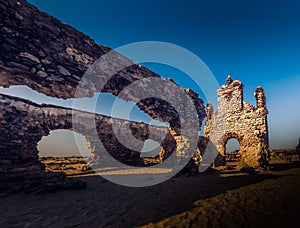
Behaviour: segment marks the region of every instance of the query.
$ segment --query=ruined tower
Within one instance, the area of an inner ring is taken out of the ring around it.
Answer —
[[[267,163],[269,144],[268,131],[267,116],[268,112],[266,106],[266,97],[263,89],[259,85],[254,94],[256,98],[256,107],[244,101],[243,96],[243,84],[237,80],[232,80],[229,75],[227,78],[227,85],[223,85],[217,90],[218,102],[217,110],[213,113],[213,108],[211,104],[207,104],[207,118],[204,130],[204,136],[210,139],[219,151],[219,159],[215,161],[215,165],[224,165],[225,163],[226,144],[229,139],[236,138],[240,144],[241,166],[258,167],[263,166]]]

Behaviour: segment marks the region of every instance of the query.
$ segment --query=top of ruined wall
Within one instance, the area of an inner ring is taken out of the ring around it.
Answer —
[[[110,48],[95,44],[93,40],[69,26],[61,23],[60,21],[49,15],[41,12],[35,7],[23,0],[18,1],[14,0],[10,1],[1,1],[0,4],[1,13],[0,17],[1,29],[0,37],[1,41],[0,63],[1,79],[1,86],[18,85],[16,84],[26,85],[49,96],[54,96],[64,98],[69,98],[73,96],[72,91],[63,87],[73,87],[78,79],[95,59],[108,52]]]
[[[208,137],[211,133],[212,130],[216,130],[218,128],[227,121],[231,125],[235,124],[235,122],[239,123],[245,119],[265,118],[267,116],[268,112],[266,105],[266,97],[264,91],[259,85],[253,94],[256,98],[256,107],[244,101],[243,94],[243,90],[244,84],[237,80],[232,80],[229,75],[227,79],[227,85],[223,85],[217,90],[218,98],[218,108],[214,111],[212,104],[207,104],[206,109],[207,114],[207,118],[204,129],[204,135]]]
[[[93,40],[70,26],[62,23],[53,17],[45,13],[41,12],[35,7],[24,0],[13,0],[9,1],[0,1],[0,23],[1,27],[0,40],[0,86],[8,87],[12,85],[25,85],[37,91],[53,97],[57,97],[66,99],[74,97],[76,89],[81,78],[91,64],[97,59],[110,51],[111,49],[102,45],[95,44]],[[160,76],[142,66],[134,64],[124,69],[114,75],[101,91],[108,92],[118,95],[126,86],[135,81],[142,78],[153,77],[159,78]],[[157,106],[150,109],[146,107],[153,103],[153,98],[152,101],[147,100],[138,104],[146,113],[164,120],[164,116],[176,116],[176,111],[170,111],[170,106],[164,110]],[[184,90],[192,99],[196,108],[200,122],[204,118],[205,114],[202,100],[191,90]],[[83,93],[81,96],[92,96],[97,91],[97,86],[93,85],[89,87],[96,87],[95,91]]]
[[[103,146],[116,159],[127,164],[144,164],[139,151],[142,151],[143,141],[150,139],[160,142],[166,152],[165,159],[171,154],[174,149],[174,145],[173,140],[166,127],[149,125],[144,123],[108,117],[103,115],[74,110],[53,105],[37,104],[25,99],[14,97],[8,95],[0,94],[0,126],[1,130],[0,141],[0,159],[13,161],[14,163],[27,161],[32,159],[36,161],[38,153],[37,149],[37,145],[41,138],[49,134],[50,130],[63,129],[68,129],[81,134],[85,136],[92,145],[93,148],[97,147],[97,150],[93,150],[94,155],[99,157],[103,150]],[[122,129],[129,135],[126,139],[126,142],[136,146],[134,150],[126,147],[116,139]],[[113,122],[118,128],[118,134],[113,129]],[[73,121],[74,116],[74,113],[76,117],[75,126]],[[6,164],[1,163],[1,168]],[[101,157],[103,160],[103,153]]]
[[[227,81],[228,85],[223,85],[217,90],[218,98],[218,112],[227,113],[233,113],[241,111],[244,107],[243,94],[243,85],[240,81],[236,80],[233,81],[229,75],[226,81]]]
[[[266,107],[266,98],[265,93],[261,86],[257,87],[254,93],[254,95],[256,98],[256,107],[244,101],[243,89],[244,87],[243,83],[238,80],[232,80],[230,76],[228,76],[226,81],[229,84],[223,85],[217,90],[218,98],[218,108],[217,113],[221,111],[223,112],[230,113],[234,113],[246,110],[247,111],[254,111],[260,108],[265,109],[265,110],[264,114],[268,114]],[[210,103],[208,106],[208,110],[212,109],[212,105]]]

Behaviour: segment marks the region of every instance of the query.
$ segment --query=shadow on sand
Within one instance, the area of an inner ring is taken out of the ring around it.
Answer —
[[[112,226],[115,227],[131,227],[145,224],[161,220],[184,211],[192,207],[194,202],[198,200],[210,198],[226,191],[261,182],[265,180],[278,178],[289,175],[282,173],[278,176],[275,170],[288,170],[296,167],[300,167],[300,163],[285,164],[273,165],[271,173],[261,174],[245,174],[230,176],[222,176],[221,172],[215,171],[190,177],[181,176],[171,178],[163,183],[148,187],[141,188],[125,187],[107,181],[103,178],[99,176],[93,176],[81,177],[80,179],[87,182],[89,186],[85,189],[54,192],[55,193],[37,195],[31,194],[15,194],[2,199],[0,210],[5,211],[0,218],[0,223],[6,225],[21,225],[26,221],[30,220],[31,224],[40,225],[49,225],[73,227],[79,226],[100,227]],[[31,212],[34,212],[34,218]]]

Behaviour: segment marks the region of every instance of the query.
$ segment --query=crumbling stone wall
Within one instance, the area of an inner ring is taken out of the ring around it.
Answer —
[[[104,147],[114,158],[123,163],[130,165],[141,166],[145,165],[144,160],[140,157],[139,148],[135,151],[127,148],[120,143],[116,138],[112,128],[112,118],[102,115],[78,111],[76,112],[82,116],[82,121],[84,121],[80,127],[74,128],[72,124],[72,109],[49,105],[39,105],[23,99],[0,94],[0,127],[1,131],[0,140],[0,177],[1,181],[8,181],[12,182],[25,179],[34,180],[39,180],[44,172],[44,166],[39,162],[38,155],[37,145],[43,136],[49,135],[51,130],[64,129],[72,130],[85,136],[90,147],[95,155],[94,162],[101,162],[104,158],[99,156],[97,152],[104,148],[95,141],[97,141],[91,133],[92,131],[90,123],[95,118],[97,133],[97,137],[99,137]],[[151,126],[144,123],[139,123],[118,119],[113,119],[123,125],[130,124],[131,133],[135,137],[143,141],[149,138],[160,141],[162,135],[166,135],[165,140],[161,142],[164,152],[164,160],[176,149],[176,142],[165,127]]]
[[[45,13],[41,12],[35,7],[24,0],[14,0],[10,1],[0,1],[0,8],[3,13],[0,16],[1,31],[0,36],[0,86],[7,87],[14,85],[25,85],[33,89],[46,95],[65,99],[74,97],[77,88],[84,74],[94,61],[111,51],[111,49],[102,45],[95,44],[93,40],[70,26],[62,23],[55,18]],[[141,79],[150,78],[160,78],[160,76],[146,68],[116,54],[112,54],[108,59],[107,65],[114,69],[119,67],[121,61],[128,62],[130,66],[126,67],[114,74],[101,90],[100,82],[101,84],[101,75],[95,80],[88,80],[86,89],[82,89],[81,92],[76,94],[76,97],[88,97],[93,96],[95,92],[108,92],[118,96],[125,88],[129,91],[121,98],[127,101],[132,101],[137,103],[138,107],[146,113],[152,118],[157,119],[163,122],[169,122],[175,136],[179,137],[180,133],[181,124],[184,120],[179,118],[176,108],[185,109],[185,101],[177,101],[182,105],[179,107],[174,107],[165,101],[173,100],[178,91],[179,86],[172,80],[162,79],[162,82],[170,83],[175,85],[165,93],[166,88],[160,83],[156,86],[161,88],[161,93],[165,95],[165,100],[155,98],[158,90],[152,91],[150,87],[145,86],[135,87],[128,89],[128,85]],[[195,92],[190,89],[184,89],[184,91],[192,101],[198,116],[198,125],[202,126],[202,121],[205,117],[205,110],[203,102]],[[190,119],[185,121],[185,126],[190,125],[192,130],[196,124]],[[139,96],[144,93],[152,95],[145,99],[139,100]]]
[[[207,104],[207,118],[204,130],[204,136],[211,140],[219,151],[220,155],[215,162],[216,165],[225,165],[225,150],[227,141],[232,138],[236,138],[239,142],[240,146],[241,161],[241,165],[246,166],[255,167],[264,166],[268,156],[269,143],[268,132],[266,98],[264,91],[261,87],[258,86],[254,94],[256,98],[256,107],[254,107],[250,104],[246,103],[243,98],[243,84],[237,80],[232,81],[230,75],[227,79],[228,84],[222,86],[217,90],[218,100],[218,109],[214,112],[211,104]]]
[[[0,7],[1,11],[0,18],[1,31],[0,36],[0,86],[7,87],[14,85],[25,85],[37,91],[53,97],[57,97],[65,99],[74,97],[76,89],[83,75],[95,60],[111,51],[111,49],[102,45],[95,44],[93,40],[70,26],[62,23],[55,18],[45,13],[41,12],[35,7],[24,0],[12,0],[10,1],[0,1]],[[129,66],[117,72],[105,85],[101,90],[97,83],[102,79],[86,82],[89,86],[87,90],[83,90],[78,96],[84,97],[91,96],[96,92],[107,92],[117,95],[130,84],[140,79],[149,78],[160,78],[159,75],[140,65],[134,63],[123,56],[122,60],[116,55],[109,56],[109,65],[113,67],[118,66],[120,61],[127,61]],[[162,100],[153,97],[142,100],[138,99],[139,95],[150,88],[145,87],[141,87],[137,90],[136,88],[131,89],[123,99],[136,102],[140,109],[147,113],[153,118],[169,122],[173,129],[177,128],[177,132],[180,127],[178,115],[174,107]],[[202,101],[195,92],[190,89],[184,89],[185,93],[192,99],[199,118],[199,123],[200,127],[205,116],[205,110]],[[166,101],[175,94],[179,91],[169,91],[166,93]],[[168,81],[176,85],[172,80]]]
[[[10,1],[0,1],[0,24],[1,28],[0,39],[0,86],[7,87],[14,85],[25,85],[37,91],[52,97],[67,99],[75,96],[76,89],[82,77],[86,71],[97,59],[111,51],[111,49],[102,45],[97,44],[87,36],[68,25],[62,23],[55,18],[45,13],[41,12],[35,7],[24,0],[12,0]],[[97,84],[103,78],[88,81],[88,89],[82,90],[80,94],[76,94],[76,97],[89,97],[93,96],[95,92],[106,92],[117,95],[130,84],[138,80],[151,77],[160,78],[159,75],[140,65],[134,63],[130,60],[124,57],[121,59],[117,54],[109,57],[109,64],[111,68],[117,67],[121,61],[126,61],[131,65],[115,73],[103,88]],[[131,89],[127,97],[122,97],[127,101],[132,101],[137,102],[139,108],[154,118],[172,123],[178,122],[178,116],[176,110],[167,103],[159,99],[150,98],[139,101],[138,97],[146,89],[150,89],[140,87],[138,91],[136,88]],[[193,101],[199,117],[200,125],[205,116],[203,102],[193,90],[187,88],[185,92]],[[169,96],[172,96],[172,91],[169,91]],[[171,82],[175,84],[172,80],[168,80]],[[173,95],[178,92],[174,91]]]
[[[0,1],[0,24],[1,28],[0,37],[0,86],[7,87],[14,85],[24,85],[49,96],[66,99],[74,97],[78,85],[86,71],[96,59],[111,51],[110,48],[97,44],[87,36],[47,14],[41,12],[35,7],[24,0],[11,0],[9,1]],[[27,165],[33,164],[33,169],[39,173],[41,169],[40,163],[37,159],[37,153],[36,145],[42,136],[49,134],[49,130],[60,129],[72,129],[71,120],[71,110],[53,106],[41,106],[22,100],[1,95],[1,123],[0,128],[3,133],[1,140],[1,168],[7,173],[12,172],[15,167],[21,167],[24,172],[28,172]],[[190,125],[192,129],[196,125],[192,121],[181,120],[175,108],[185,109],[185,102],[179,101],[181,107],[173,107],[166,101],[153,97],[139,100],[139,94],[149,90],[148,86],[130,89],[123,100],[136,102],[139,108],[153,118],[170,123],[170,129],[165,139],[162,143],[164,158],[168,157],[175,147],[186,148],[190,144],[189,139],[181,136],[181,124],[185,121],[185,125]],[[79,97],[91,97],[96,92],[107,92],[118,95],[130,84],[141,79],[150,78],[161,78],[157,74],[142,66],[134,63],[127,59],[125,60],[132,64],[114,74],[101,90],[98,84],[101,80],[88,81],[89,88],[80,92]],[[99,138],[104,141],[104,145],[119,161],[135,165],[144,164],[137,153],[122,146],[113,135],[109,118],[97,115],[99,123],[98,134]],[[184,90],[193,103],[197,114],[199,127],[205,117],[203,102],[195,92],[189,89]],[[112,55],[108,65],[117,66],[120,60],[117,55]],[[166,99],[174,99],[174,95],[179,91],[167,90]],[[139,135],[143,131],[137,130],[135,134],[142,139],[147,138],[147,133]],[[84,125],[80,133],[89,138]],[[144,125],[138,125],[143,129],[152,126]],[[89,139],[90,144],[94,145],[96,140]],[[172,80],[163,79],[164,82],[169,82],[175,84]],[[134,123],[132,129],[137,129]]]

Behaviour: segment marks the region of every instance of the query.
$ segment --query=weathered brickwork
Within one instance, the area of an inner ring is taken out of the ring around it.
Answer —
[[[243,84],[237,80],[232,81],[230,75],[227,79],[228,84],[220,87],[217,92],[218,98],[218,109],[214,112],[211,104],[207,104],[207,118],[204,130],[204,136],[210,139],[217,148],[221,156],[215,161],[216,165],[225,164],[225,150],[227,141],[232,138],[236,138],[240,142],[241,166],[257,167],[265,165],[268,157],[269,144],[267,116],[268,112],[266,106],[266,97],[264,91],[261,87],[258,86],[254,94],[256,98],[256,107],[254,107],[250,104],[246,103],[243,98]]]
[[[38,105],[30,101],[5,95],[0,94],[0,127],[1,131],[0,140],[0,177],[1,183],[6,182],[14,183],[16,181],[20,181],[31,180],[31,182],[40,181],[44,173],[44,167],[38,159],[38,152],[37,145],[43,136],[48,136],[51,130],[64,129],[68,129],[84,135],[91,150],[94,154],[94,164],[101,163],[105,158],[97,153],[105,148],[112,157],[125,164],[139,166],[144,166],[145,162],[140,156],[141,147],[133,150],[127,148],[120,143],[116,137],[112,128],[112,118],[106,116],[84,112],[76,111],[80,118],[81,125],[74,128],[72,124],[72,113],[75,110],[49,105]],[[118,119],[113,119],[121,126],[130,125],[131,134],[137,139],[143,141],[149,138],[160,142],[164,152],[162,160],[167,159],[176,148],[176,142],[169,132],[167,128],[148,125],[144,123],[139,123]],[[96,128],[97,139],[93,133],[93,128]],[[89,124],[95,119],[95,126]],[[166,135],[164,140],[160,137]],[[100,138],[101,143],[98,142]]]
[[[0,1],[0,23],[1,27],[0,40],[0,86],[7,87],[14,85],[24,85],[49,96],[66,99],[74,97],[78,86],[86,70],[99,58],[110,52],[110,48],[97,44],[87,36],[47,14],[41,12],[35,7],[24,0],[11,0],[9,1]],[[17,170],[19,174],[17,178],[24,178],[26,173],[35,170],[38,176],[44,172],[38,158],[37,143],[43,136],[48,135],[50,130],[61,129],[70,129],[82,134],[88,139],[89,147],[97,153],[96,139],[90,138],[89,127],[89,120],[96,117],[82,112],[82,119],[87,118],[82,123],[82,128],[73,128],[71,116],[72,110],[54,106],[40,106],[24,100],[1,95],[0,99],[1,111],[0,117],[1,121],[0,127],[1,131],[1,155],[0,171],[4,173],[3,178],[9,178]],[[189,89],[180,89],[173,80],[162,79],[155,89],[144,86],[130,88],[122,99],[135,102],[139,108],[153,118],[169,123],[170,129],[152,127],[161,131],[167,131],[166,138],[161,144],[163,148],[161,154],[157,157],[159,161],[166,158],[177,148],[181,153],[185,153],[191,142],[188,137],[181,135],[182,124],[198,131],[194,126],[201,125],[205,115],[205,109],[202,101],[195,92]],[[139,80],[153,78],[160,79],[160,76],[152,71],[125,58],[120,59],[120,55],[113,53],[105,64],[115,69],[123,61],[130,63],[129,66],[117,71],[103,87],[99,86],[102,82],[102,74],[95,80],[89,80],[85,83],[89,85],[75,97],[91,97],[96,92],[106,92],[118,95],[131,84]],[[142,165],[145,164],[137,152],[126,148],[119,142],[113,133],[110,119],[97,114],[97,135],[102,141],[105,148],[118,160],[127,164]],[[152,126],[119,120],[120,123],[131,124],[132,135],[144,141],[148,137],[146,129]],[[186,108],[187,98],[192,103],[196,113],[196,121],[192,120],[191,110]],[[158,91],[165,96],[166,101],[155,97]],[[181,106],[173,107],[168,100],[175,100]],[[177,99],[178,90],[185,94],[184,98]],[[148,98],[139,100],[139,96],[144,93],[149,94]],[[182,110],[186,118],[179,117],[178,110]],[[170,85],[174,89],[169,89],[162,84]],[[95,158],[96,162],[104,158]],[[159,134],[157,134],[157,141],[160,141]]]
[[[160,79],[160,76],[152,71],[116,53],[110,52],[112,49],[96,43],[89,37],[83,34],[72,27],[62,23],[55,18],[45,13],[40,12],[37,8],[24,0],[12,0],[8,1],[0,1],[0,23],[1,27],[0,38],[0,86],[7,87],[14,85],[25,85],[48,96],[66,99],[77,97],[89,97],[93,96],[95,92],[105,92],[117,95],[130,84],[141,79],[152,78]],[[139,89],[133,88],[122,99],[138,103],[139,108],[152,117],[167,122],[175,126],[178,121],[178,115],[175,109],[167,103],[162,100],[154,98],[158,91],[149,91],[151,88],[139,86]],[[109,52],[112,55],[107,55],[106,62],[99,71],[96,79],[86,79],[87,86],[81,89],[80,93],[75,92],[84,74],[95,61]],[[185,92],[192,100],[199,117],[200,124],[205,115],[203,103],[196,93],[190,89],[186,89]],[[174,87],[168,93],[160,92],[168,95],[167,99],[177,93],[175,89],[176,85],[173,80],[161,79],[174,85]],[[123,63],[129,66],[117,71],[110,75],[105,70],[112,71]],[[139,96],[144,93],[151,94],[151,98],[145,99],[140,101]],[[101,83],[106,80],[105,74],[112,76],[103,86]],[[157,86],[162,86],[162,91],[164,89],[160,82]]]

